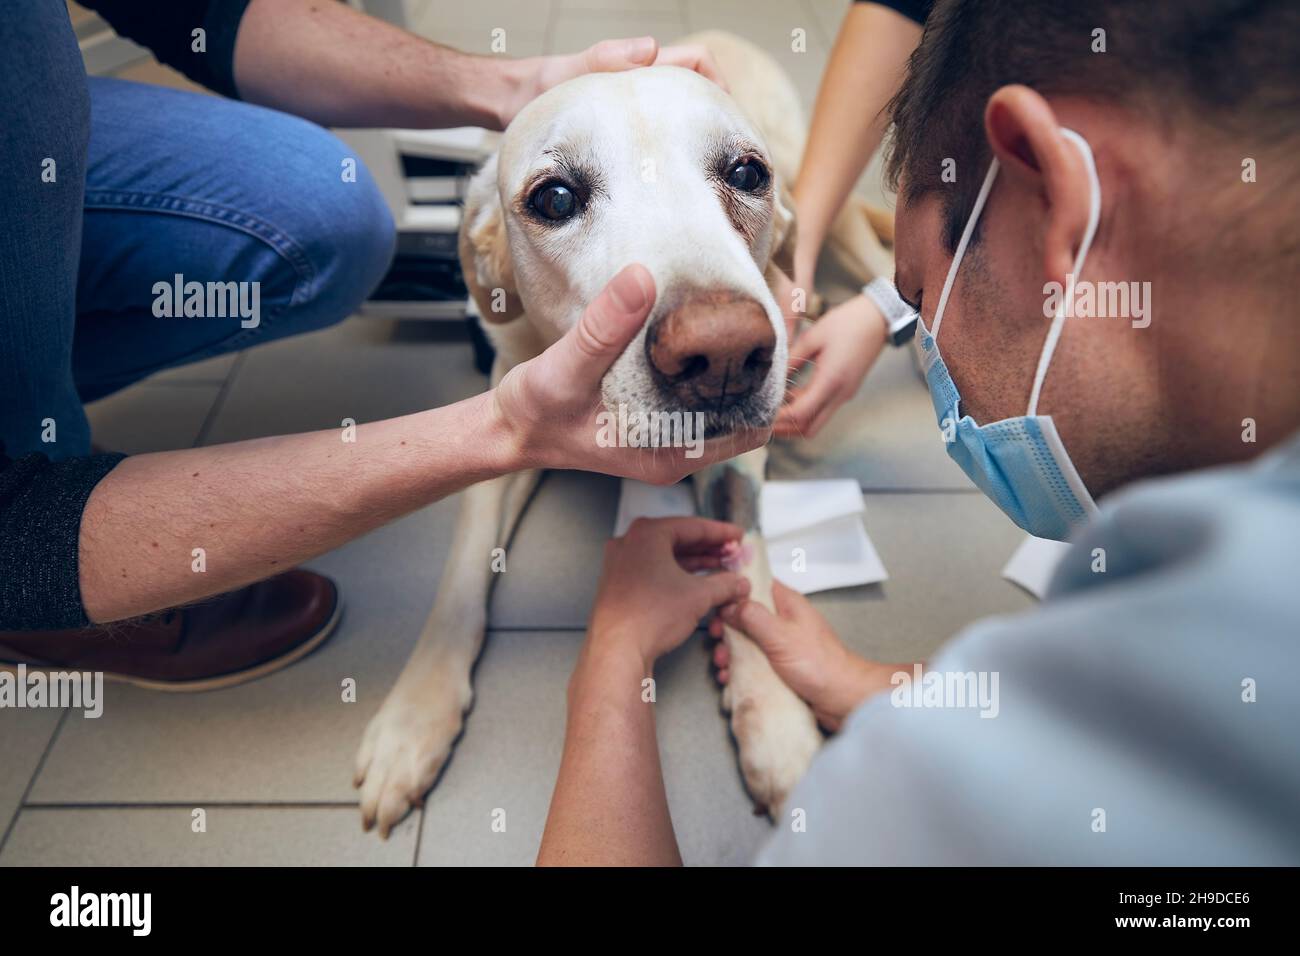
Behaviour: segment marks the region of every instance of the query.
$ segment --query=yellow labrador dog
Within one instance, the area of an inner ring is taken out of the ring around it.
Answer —
[[[771,424],[786,389],[787,334],[781,311],[769,288],[770,269],[793,249],[792,215],[781,191],[796,171],[804,134],[798,97],[777,64],[759,50],[727,34],[709,33],[686,40],[710,47],[732,94],[685,68],[657,67],[580,77],[545,93],[519,113],[469,189],[460,241],[463,272],[497,354],[491,383],[558,340],[617,271],[635,261],[650,269],[659,295],[644,328],[605,376],[602,393],[607,409],[633,417],[674,412],[702,425],[706,438]],[[459,733],[472,696],[470,676],[485,630],[492,550],[504,546],[540,475],[534,470],[486,482],[467,489],[433,610],[403,673],[366,731],[356,762],[363,820],[386,834],[432,786]],[[757,804],[776,812],[823,740],[809,708],[778,679],[759,650],[741,635],[729,631],[731,680],[723,694],[746,783]],[[741,559],[755,598],[771,606],[771,577],[759,536],[757,504],[767,452],[761,449],[699,473],[694,480],[700,513],[733,521],[748,529]],[[883,255],[864,217],[850,215],[838,221],[832,241],[858,270]]]

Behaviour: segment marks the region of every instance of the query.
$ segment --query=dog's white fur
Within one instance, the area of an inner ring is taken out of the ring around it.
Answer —
[[[787,371],[784,323],[765,276],[770,264],[789,255],[793,239],[792,216],[781,194],[798,167],[804,129],[797,96],[775,62],[747,43],[720,32],[693,37],[711,49],[731,87],[731,96],[695,73],[670,66],[586,76],[562,85],[535,100],[512,122],[499,151],[474,178],[467,199],[460,249],[465,276],[497,354],[492,383],[560,338],[615,273],[630,262],[643,263],[654,276],[658,298],[648,326],[688,288],[735,293],[760,303],[777,335],[771,370],[749,404],[716,427],[769,424],[781,400]],[[424,798],[446,762],[471,700],[470,671],[484,637],[492,549],[504,546],[540,475],[525,471],[468,488],[434,608],[404,671],[366,731],[356,762],[363,818],[386,831]],[[777,811],[823,739],[808,707],[776,677],[761,650],[729,628],[730,680],[723,694],[746,783],[758,805]],[[576,162],[599,176],[599,197],[579,220],[550,227],[529,217],[522,203],[548,164]],[[753,226],[744,235],[724,209],[706,160],[707,151],[748,150],[760,156],[773,176],[765,197],[745,197]],[[662,411],[666,403],[648,369],[643,331],[604,377],[603,393],[607,406]],[[767,454],[760,449],[695,477],[702,502],[727,470],[756,496]],[[831,244],[849,248],[857,268],[878,258],[879,246],[865,220],[841,217]],[[771,608],[771,577],[756,526],[746,536],[756,558],[747,570],[755,598]]]

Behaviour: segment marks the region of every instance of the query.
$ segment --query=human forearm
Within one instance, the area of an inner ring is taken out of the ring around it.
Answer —
[[[832,733],[837,732],[851,713],[868,698],[889,688],[894,674],[904,670],[910,674],[912,665],[887,664],[869,660],[850,652],[832,677],[810,703],[814,707],[819,723]]]
[[[655,728],[654,703],[643,701],[642,682],[652,668],[637,655],[626,652],[630,642],[606,642],[589,639],[570,683],[568,713],[564,752],[537,861],[538,865],[681,865],[662,779]]]
[[[501,106],[514,100],[525,80],[529,61],[468,55],[433,43],[376,18],[366,16],[341,3],[312,0],[253,0],[242,20],[235,49],[235,81],[242,99],[299,115],[324,125],[426,127],[472,125],[501,128]]]
[[[604,448],[599,441],[600,383],[610,366],[641,328],[655,301],[653,282],[642,266],[624,268],[586,308],[575,327],[542,354],[511,369],[491,392],[439,409],[358,427],[355,434],[338,430],[141,456],[123,462],[96,486],[81,514],[79,576],[83,608],[92,621],[103,622],[133,616],[219,593],[265,578],[472,483],[527,468],[579,468],[667,483],[764,440],[758,431],[707,442],[699,459],[688,458],[682,449]],[[204,571],[190,568],[201,557]]]
[[[498,416],[492,392],[450,406],[356,427],[355,437],[340,429],[138,456],[123,461],[94,488],[82,516],[79,546],[81,596],[88,617],[95,622],[119,620],[222,593],[278,573],[472,483],[523,467],[511,436]]]
[[[816,260],[831,225],[852,188],[879,145],[889,118],[882,112],[901,82],[906,61],[920,40],[921,27],[892,10],[872,3],[856,4],[846,14],[819,88],[804,157],[793,191],[800,224],[795,259],[796,281],[810,281]]]

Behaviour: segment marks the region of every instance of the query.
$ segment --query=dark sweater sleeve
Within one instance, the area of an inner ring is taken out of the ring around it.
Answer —
[[[233,58],[239,25],[250,0],[168,0],[156,3],[147,3],[140,0],[80,0],[81,4],[99,14],[119,34],[147,48],[162,62],[176,69],[192,80],[214,91],[233,98],[239,98],[235,83]],[[193,31],[200,28],[205,31],[204,52],[195,52]]]
[[[857,0],[857,2],[873,2],[880,6],[892,9],[919,24],[924,24],[934,4],[934,0]]]
[[[44,455],[30,454],[14,461],[6,457],[0,445],[0,630],[66,629],[88,626],[79,587],[79,535],[83,510],[93,489],[125,456],[117,454],[103,454],[52,463]]]

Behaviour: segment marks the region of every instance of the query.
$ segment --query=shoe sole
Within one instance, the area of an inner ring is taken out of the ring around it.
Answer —
[[[104,678],[108,682],[128,684],[149,690],[173,693],[196,693],[233,687],[264,677],[283,669],[304,658],[333,634],[341,618],[343,603],[340,595],[336,600],[331,616],[316,634],[284,654],[244,670],[209,678],[184,681],[162,681],[105,671]],[[25,664],[27,672],[64,672],[84,669],[46,665]],[[8,662],[0,662],[0,671],[16,674],[18,665]]]

